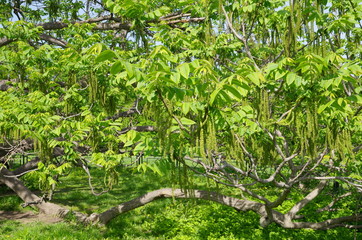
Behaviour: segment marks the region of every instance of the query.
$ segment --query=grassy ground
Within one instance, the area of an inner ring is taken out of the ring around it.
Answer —
[[[287,230],[274,225],[264,228],[259,227],[259,218],[255,213],[249,213],[237,212],[230,208],[206,201],[162,199],[122,215],[113,220],[104,228],[82,225],[69,218],[65,223],[47,224],[35,222],[31,224],[23,225],[13,221],[0,221],[0,239],[88,239],[215,239],[332,239],[362,239],[362,234],[353,230],[343,229],[334,229],[326,231],[300,230]],[[129,169],[120,170],[119,183],[109,192],[98,197],[91,194],[87,182],[87,177],[83,171],[74,171],[71,175],[60,179],[61,183],[54,195],[53,202],[67,206],[73,210],[89,213],[103,211],[115,205],[139,196],[144,193],[164,187],[172,187],[172,176],[160,176],[151,172],[145,174],[133,171]],[[24,211],[20,206],[21,201],[15,196],[3,196],[0,202],[0,210],[19,210]],[[93,178],[94,184],[99,191],[103,181],[101,172],[93,170]],[[201,184],[200,188],[206,188],[205,184]],[[0,192],[4,193],[5,189],[1,187]]]

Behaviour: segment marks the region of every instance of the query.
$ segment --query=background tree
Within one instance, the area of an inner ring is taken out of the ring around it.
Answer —
[[[36,158],[11,172],[2,166],[0,180],[10,187],[28,204],[33,204],[45,212],[52,213],[66,211],[61,207],[44,201],[24,187],[18,177],[28,172],[38,178],[44,191],[50,191],[56,182],[55,178],[77,166],[82,167],[88,172],[88,164],[101,166],[104,170],[106,184],[110,189],[117,180],[117,168],[129,154],[161,157],[167,160],[170,172],[179,168],[181,189],[161,189],[99,214],[79,217],[91,221],[107,222],[119,214],[145,204],[159,197],[201,198],[216,201],[242,211],[254,211],[260,215],[260,225],[266,226],[274,222],[285,228],[303,228],[324,229],[336,227],[360,228],[362,215],[360,208],[361,188],[361,125],[361,5],[359,0],[327,1],[242,0],[238,1],[167,1],[129,0],[77,2],[79,1],[2,1],[1,24],[0,107],[1,157],[3,162],[9,162],[13,154],[33,152]],[[242,193],[242,198],[192,189],[192,176],[188,169]],[[313,202],[317,216],[297,215]],[[337,212],[332,212],[334,205],[344,200],[346,208]],[[141,164],[140,168],[162,171],[157,163],[152,166]]]

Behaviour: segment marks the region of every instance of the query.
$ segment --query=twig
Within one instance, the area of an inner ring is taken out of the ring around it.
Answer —
[[[40,37],[41,39],[54,44],[65,48],[65,46],[66,48],[68,43],[62,40],[58,39],[46,34],[41,34]]]
[[[332,208],[330,207],[333,207],[335,203],[344,198],[348,196],[351,196],[352,194],[352,192],[347,192],[349,193],[346,193],[342,195],[337,198],[333,199],[333,201],[326,206],[322,208],[316,210],[318,211],[315,212],[320,213],[324,211],[328,211]]]
[[[84,112],[82,112],[72,115],[64,117],[62,117],[62,120],[64,120],[75,117],[79,116]],[[89,108],[88,110],[89,112],[92,108],[93,106],[93,103],[92,103]]]
[[[186,128],[177,117],[173,114],[171,110],[168,106],[159,89],[156,90],[158,95],[166,109],[169,114],[178,124],[181,130],[185,131],[185,132],[189,133]]]
[[[226,19],[227,24],[230,29],[236,38],[237,38],[244,43],[245,52],[250,59],[251,59],[253,63],[255,68],[258,70],[260,70],[260,69],[256,63],[253,56],[252,55],[248,46],[248,44],[246,38],[238,33],[236,31],[232,25],[232,24],[223,5],[221,7],[223,12]],[[242,31],[245,31],[245,27],[243,23],[243,26],[244,30]]]
[[[304,165],[300,172],[292,179],[289,181],[292,183],[296,182],[300,176],[304,173],[306,169],[309,165],[312,160],[313,159],[309,159]],[[324,157],[328,152],[328,148],[324,148],[326,149],[320,154],[319,158],[316,163],[308,172],[305,176],[309,174],[311,172],[320,164]]]
[[[88,180],[89,186],[93,195],[98,196],[102,195],[102,194],[106,193],[111,189],[101,191],[100,193],[95,193],[94,189],[92,185],[91,178],[92,178],[88,167],[82,162],[81,161],[81,165],[83,169],[84,169],[88,176]]]
[[[35,201],[26,202],[21,204],[22,207],[24,208],[30,205],[40,204],[41,203],[45,200],[44,199],[42,196],[39,200]]]
[[[31,172],[39,170],[37,169],[32,169],[21,173],[17,175],[3,175],[4,177],[11,178],[15,178],[25,175],[25,174]]]

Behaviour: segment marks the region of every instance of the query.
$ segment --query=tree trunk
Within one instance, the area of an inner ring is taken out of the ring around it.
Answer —
[[[24,185],[14,174],[5,168],[0,169],[0,181],[1,181],[10,188],[25,202],[24,206],[32,205],[39,209],[42,213],[50,215],[55,215],[63,217],[70,211],[56,204],[51,203],[42,201],[44,200],[33,193],[26,187]]]

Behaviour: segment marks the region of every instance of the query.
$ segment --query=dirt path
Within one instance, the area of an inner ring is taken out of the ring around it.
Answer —
[[[0,221],[5,220],[13,220],[18,221],[21,223],[41,222],[46,223],[56,223],[62,221],[62,219],[55,217],[42,214],[37,214],[33,212],[29,211],[29,212],[9,211],[0,211]]]

